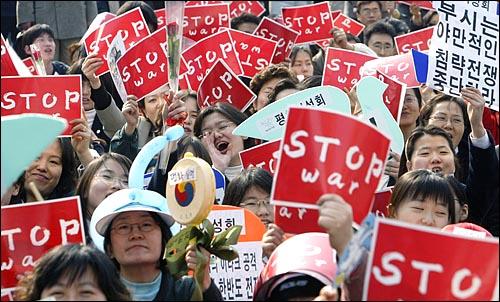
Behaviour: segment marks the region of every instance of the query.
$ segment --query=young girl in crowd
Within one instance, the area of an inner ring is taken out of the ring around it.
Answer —
[[[215,168],[222,172],[231,180],[235,178],[241,173],[242,167],[239,152],[254,146],[254,139],[250,138],[244,138],[232,134],[232,131],[248,117],[232,105],[225,103],[217,103],[214,105],[203,109],[196,120],[194,127],[194,135],[201,139],[209,153]]]
[[[16,294],[16,300],[25,301],[45,300],[54,299],[58,301],[130,301],[131,297],[129,292],[121,281],[117,270],[108,256],[93,247],[76,244],[58,245],[38,260],[32,272],[20,279],[18,290]]]
[[[297,77],[301,81],[313,75],[314,71],[313,64],[313,60],[312,62],[313,56],[311,50],[306,46],[295,46],[291,52],[290,58],[291,60],[290,69]]]
[[[135,189],[125,189],[116,192],[107,197],[94,211],[91,221],[91,228],[95,228],[98,234],[104,237],[104,248],[119,270],[121,279],[132,293],[133,300],[144,300],[148,301],[157,300],[163,301],[180,300],[191,300],[196,286],[192,278],[175,279],[168,270],[164,258],[165,248],[168,241],[172,236],[171,227],[175,221],[168,213],[167,202],[164,197],[155,192]],[[209,272],[210,265],[206,265],[201,286],[204,300],[222,300],[222,296],[210,277]],[[198,263],[209,261],[210,254],[200,246],[201,253],[195,253],[195,245],[189,245],[185,259],[189,269],[194,269]]]

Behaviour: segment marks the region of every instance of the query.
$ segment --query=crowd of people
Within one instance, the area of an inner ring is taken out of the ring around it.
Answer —
[[[14,47],[21,58],[31,56],[30,44],[39,46],[47,75],[81,75],[83,117],[70,121],[72,129],[71,137],[59,137],[34,161],[2,197],[2,206],[35,202],[73,196],[80,197],[87,245],[71,244],[55,247],[38,260],[32,271],[21,278],[15,298],[21,300],[38,300],[52,297],[58,300],[190,300],[201,289],[203,300],[222,300],[221,291],[210,276],[210,266],[206,265],[200,285],[191,277],[177,278],[169,272],[164,259],[166,243],[174,235],[170,228],[175,223],[167,208],[166,195],[167,172],[189,151],[223,173],[227,181],[222,204],[244,208],[254,213],[267,228],[261,240],[263,263],[267,263],[279,246],[290,237],[275,222],[274,206],[271,202],[273,176],[269,171],[255,167],[243,168],[239,153],[265,142],[253,138],[234,135],[233,130],[251,116],[268,105],[300,91],[321,85],[325,61],[325,50],[316,44],[295,45],[285,61],[265,67],[252,78],[243,80],[257,97],[244,113],[229,103],[221,102],[199,109],[196,91],[185,90],[174,93],[166,87],[140,99],[130,94],[123,103],[109,73],[96,77],[96,72],[105,62],[95,54],[87,53],[79,41],[97,13],[96,1],[76,1],[67,8],[73,12],[64,17],[73,27],[57,26],[58,20],[44,19],[42,15],[53,8],[48,4],[56,1],[17,1],[19,38]],[[402,154],[392,152],[386,163],[385,173],[394,187],[388,207],[389,217],[399,221],[441,229],[448,225],[466,222],[473,223],[491,236],[499,237],[498,179],[499,114],[487,108],[480,90],[464,86],[459,97],[450,96],[423,85],[406,90],[399,123],[405,144]],[[435,10],[426,10],[417,6],[389,1],[331,1],[334,6],[366,27],[358,37],[337,28],[332,29],[329,46],[379,57],[397,56],[395,37],[438,24],[439,16]],[[317,273],[305,270],[286,273],[256,286],[253,298],[257,300],[309,299],[324,300],[361,300],[364,268],[357,277],[346,281],[340,292],[331,286],[334,276],[319,278]],[[328,236],[331,248],[340,256],[355,233],[351,203],[338,195],[325,192],[317,202],[319,209],[318,224]],[[141,149],[150,141],[167,130],[166,119],[177,120],[184,129],[184,136],[172,146],[163,149],[151,162],[145,172],[153,172],[145,191],[128,187],[130,167]],[[159,28],[153,6],[141,1],[127,1],[115,11],[118,16],[139,7],[152,33]],[[231,28],[252,34],[261,18],[244,12],[230,21]],[[191,270],[210,259],[210,253],[202,247],[190,245],[184,259]],[[350,93],[351,115],[363,115],[357,98]],[[289,6],[307,4],[313,1],[281,1]],[[266,15],[276,17],[271,9]]]

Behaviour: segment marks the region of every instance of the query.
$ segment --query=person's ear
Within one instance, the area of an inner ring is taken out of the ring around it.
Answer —
[[[24,48],[24,50],[27,55],[31,55],[31,53],[29,45],[26,45]]]
[[[465,205],[461,206],[460,211],[459,222],[465,221],[468,217],[468,204],[463,204]]]
[[[411,161],[407,160],[406,165],[408,171],[411,171],[412,169],[412,165]]]

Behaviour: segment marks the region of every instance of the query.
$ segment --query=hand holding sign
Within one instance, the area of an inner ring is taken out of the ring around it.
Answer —
[[[353,217],[353,211],[351,205],[346,202],[340,195],[334,194],[324,194],[318,199],[319,209],[318,225],[324,228],[329,235],[330,243],[331,247],[335,249],[340,256],[343,253],[344,249],[352,237],[353,233],[352,227]]]

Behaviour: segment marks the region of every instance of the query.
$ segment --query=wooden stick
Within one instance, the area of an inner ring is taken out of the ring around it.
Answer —
[[[28,184],[30,188],[30,189],[35,197],[37,201],[42,201],[44,200],[41,194],[37,188],[34,182],[32,181]]]

